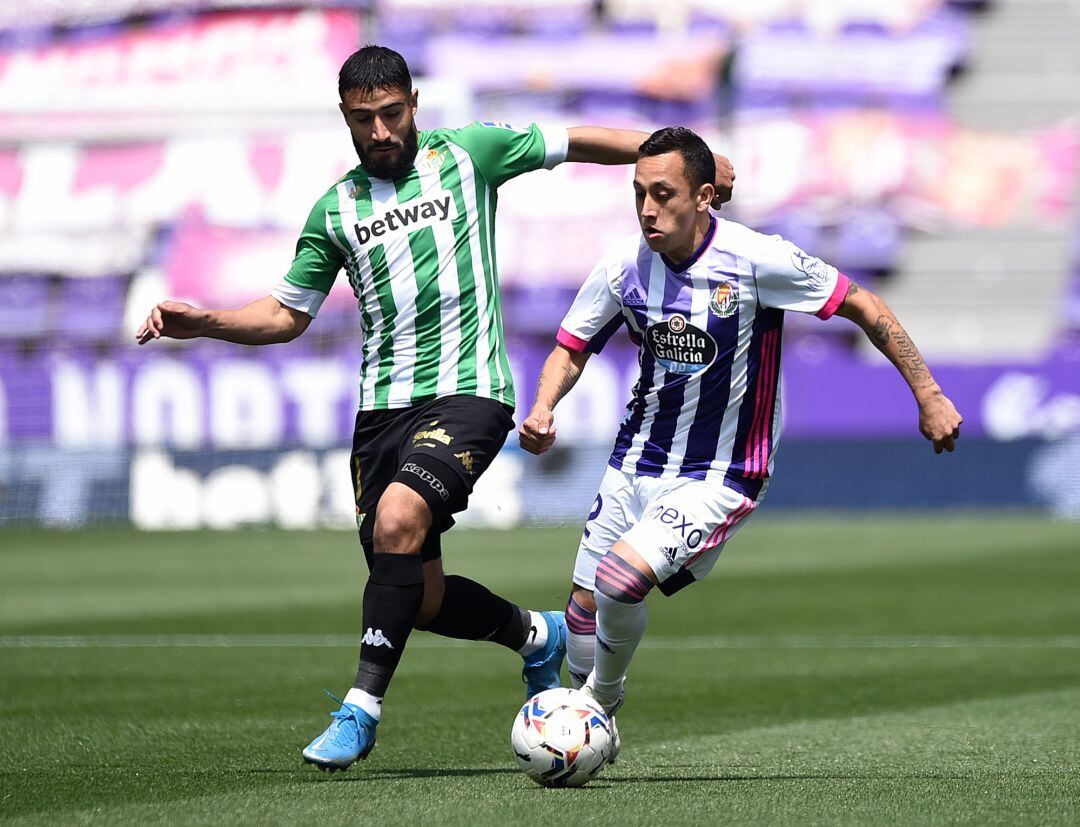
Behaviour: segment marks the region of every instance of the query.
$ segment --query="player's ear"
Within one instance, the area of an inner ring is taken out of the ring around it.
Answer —
[[[696,197],[696,211],[703,212],[707,210],[711,204],[715,196],[715,186],[711,183],[706,183],[701,186],[698,191]]]
[[[412,92],[410,102],[410,107],[414,116],[417,110],[418,102],[418,89],[413,89]]]

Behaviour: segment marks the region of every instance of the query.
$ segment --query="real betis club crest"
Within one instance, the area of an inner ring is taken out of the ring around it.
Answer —
[[[735,314],[738,305],[739,297],[738,286],[724,281],[716,287],[710,296],[709,305],[710,311],[720,318],[728,318]]]
[[[446,151],[442,151],[432,148],[426,151],[426,153],[418,166],[424,171],[439,171],[442,167],[444,163]]]

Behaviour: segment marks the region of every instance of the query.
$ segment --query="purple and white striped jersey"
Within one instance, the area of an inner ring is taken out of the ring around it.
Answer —
[[[834,314],[846,295],[849,280],[835,269],[778,236],[766,236],[740,224],[713,217],[708,235],[694,255],[678,266],[650,250],[640,234],[615,246],[603,257],[582,286],[558,333],[558,342],[575,351],[599,352],[613,333],[625,322],[632,340],[640,346],[640,371],[608,464],[629,474],[658,477],[686,477],[714,481],[731,487],[754,500],[760,496],[771,473],[781,422],[779,386],[783,311],[814,313],[824,320]]]

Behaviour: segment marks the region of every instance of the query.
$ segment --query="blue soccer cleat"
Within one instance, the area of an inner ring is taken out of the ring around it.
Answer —
[[[545,611],[540,613],[547,623],[548,629],[548,639],[543,648],[526,657],[522,677],[527,686],[526,700],[540,692],[561,686],[561,667],[566,654],[566,644],[567,632],[563,611]]]
[[[356,761],[365,759],[376,744],[375,732],[378,721],[357,706],[340,701],[328,692],[330,696],[341,703],[341,709],[330,713],[333,720],[324,732],[307,746],[302,753],[304,761],[330,772],[346,769]]]

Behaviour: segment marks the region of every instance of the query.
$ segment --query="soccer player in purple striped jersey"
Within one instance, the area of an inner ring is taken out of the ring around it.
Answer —
[[[962,418],[936,382],[913,342],[883,300],[826,264],[778,236],[767,236],[711,214],[713,155],[699,136],[684,128],[666,128],[652,134],[640,147],[633,183],[641,232],[608,252],[585,281],[559,330],[556,346],[543,366],[534,404],[518,435],[523,448],[537,455],[549,449],[557,437],[552,409],[576,382],[588,360],[623,324],[640,348],[641,371],[581,540],[567,612],[569,670],[575,687],[584,686],[613,716],[621,704],[626,670],[646,628],[646,598],[655,585],[666,596],[708,575],[727,541],[746,523],[764,497],[773,469],[781,422],[779,386],[784,311],[811,313],[826,321],[836,314],[855,322],[896,368],[916,398],[920,430],[937,452],[954,450]]]

